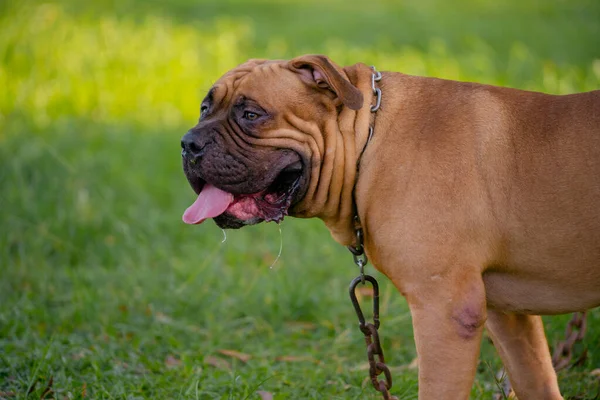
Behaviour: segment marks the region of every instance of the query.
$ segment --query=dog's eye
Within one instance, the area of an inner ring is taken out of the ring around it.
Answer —
[[[259,116],[260,115],[256,113],[251,111],[245,111],[243,115],[243,118],[249,120],[249,121],[253,121],[257,119]]]
[[[200,109],[201,115],[202,117],[208,110],[208,106],[204,105],[202,105]]]

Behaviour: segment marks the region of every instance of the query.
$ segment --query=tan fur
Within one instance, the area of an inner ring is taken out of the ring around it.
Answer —
[[[293,60],[253,66],[252,79],[243,82],[257,99],[280,111],[276,122],[265,132],[261,144],[292,148],[311,159],[311,177],[305,198],[290,212],[297,217],[321,217],[337,242],[346,245],[354,243],[352,190],[356,181],[356,205],[365,232],[367,253],[375,267],[389,277],[408,302],[412,314],[419,361],[419,399],[467,399],[474,379],[483,327],[487,327],[506,366],[518,396],[522,399],[561,399],[540,317],[532,315],[570,312],[600,306],[600,91],[564,96],[555,96],[497,87],[385,72],[379,86],[383,93],[381,109],[373,116],[369,109],[372,96],[370,68],[363,64],[334,69],[361,91],[365,100],[359,111],[348,108],[332,82],[328,91],[307,84],[294,68],[317,57],[306,56]],[[370,123],[376,130],[361,160],[359,176],[355,175],[357,158],[366,142]]]

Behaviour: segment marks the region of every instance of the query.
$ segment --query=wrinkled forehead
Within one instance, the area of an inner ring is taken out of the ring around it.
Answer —
[[[299,78],[297,73],[293,72],[288,66],[288,61],[278,60],[251,60],[231,70],[224,75],[216,82],[211,90],[216,100],[222,103],[226,103],[235,102],[239,97],[250,98],[265,106],[274,105],[285,99],[286,94],[291,94],[298,93],[304,86]]]

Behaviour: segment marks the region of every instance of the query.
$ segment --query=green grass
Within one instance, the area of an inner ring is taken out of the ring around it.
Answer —
[[[40,398],[51,376],[56,398],[131,399],[259,399],[258,390],[274,393],[276,399],[379,399],[366,381],[364,344],[347,297],[347,285],[356,272],[348,252],[335,244],[320,221],[287,220],[281,225],[267,224],[227,233],[227,241],[212,222],[193,228],[180,223],[181,213],[194,198],[179,167],[179,138],[198,117],[199,101],[211,83],[230,68],[250,57],[288,58],[303,53],[326,53],[341,64],[364,62],[409,73],[477,81],[556,93],[567,93],[600,88],[600,4],[596,1],[522,1],[488,2],[481,0],[399,2],[317,1],[149,1],[39,2],[0,2],[0,328],[0,398],[34,398]],[[410,317],[404,300],[382,276],[382,342],[394,374],[394,393],[404,399],[416,399],[416,371],[407,367],[415,356]],[[584,365],[559,374],[565,397],[592,399],[600,389],[590,371],[600,367],[600,312],[592,311],[585,343],[590,356]],[[484,340],[480,368],[471,397],[486,399],[495,391],[494,375],[501,365],[491,345]],[[546,317],[550,341],[560,339],[568,316]],[[235,350],[252,356],[246,363],[222,354],[218,350]],[[282,243],[281,258],[273,265]]]

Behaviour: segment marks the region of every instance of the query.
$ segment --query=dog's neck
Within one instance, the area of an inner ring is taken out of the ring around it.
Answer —
[[[338,130],[333,139],[329,132],[325,136],[326,140],[336,143],[326,143],[325,149],[334,149],[335,154],[323,163],[322,171],[329,171],[329,184],[328,197],[321,212],[316,216],[322,219],[330,231],[334,240],[345,246],[355,245],[356,238],[355,234],[356,224],[355,216],[357,215],[354,192],[359,170],[358,166],[359,160],[369,140],[369,127],[374,126],[376,113],[371,112],[371,106],[375,100],[372,88],[372,80],[373,70],[365,64],[357,64],[344,69],[349,79],[364,94],[364,106],[356,112],[345,107],[338,116]],[[334,174],[343,174],[343,176],[334,176]],[[333,183],[337,187],[332,187]]]

